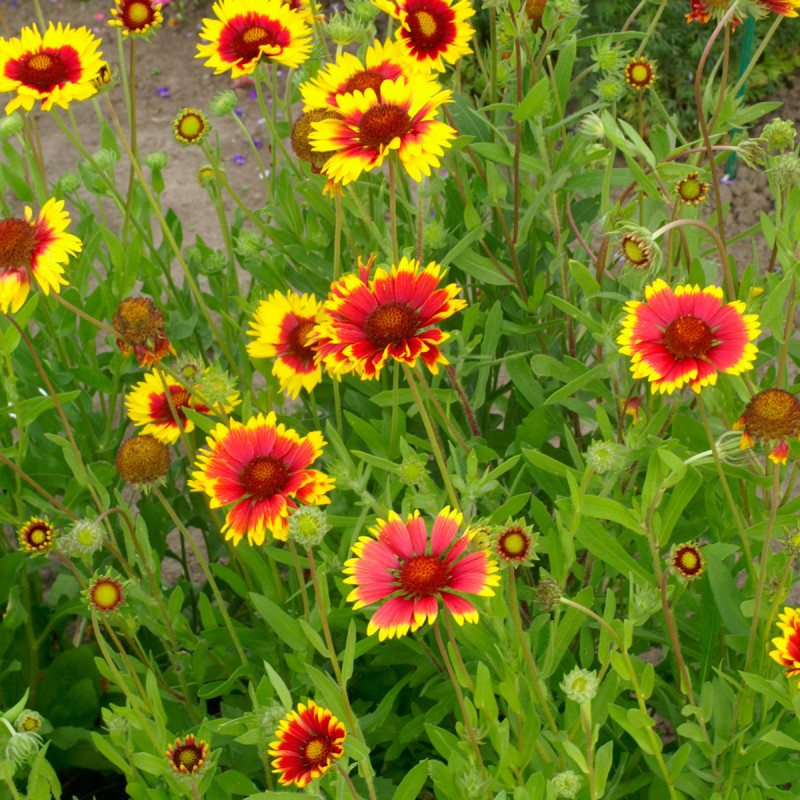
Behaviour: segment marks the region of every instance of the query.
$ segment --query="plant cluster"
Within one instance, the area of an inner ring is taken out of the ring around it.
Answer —
[[[790,800],[800,784],[800,610],[787,601],[800,551],[795,490],[800,453],[795,315],[800,296],[800,168],[794,123],[775,117],[757,138],[742,138],[776,103],[745,104],[742,88],[781,24],[795,28],[800,0],[690,0],[683,11],[703,46],[691,67],[695,120],[686,127],[657,98],[666,73],[652,53],[661,39],[668,2],[632,5],[623,24],[590,33],[579,0],[484,3],[485,41],[470,0],[375,0],[325,15],[314,1],[218,0],[198,30],[197,55],[220,83],[210,108],[179,108],[164,133],[197,154],[198,197],[219,225],[186,243],[181,220],[164,202],[167,154],[143,152],[137,136],[136,64],[163,37],[170,5],[147,0],[114,0],[106,37],[47,18],[36,0],[34,21],[0,40],[0,92],[6,92],[0,168],[0,386],[0,521],[9,533],[0,544],[0,800],[61,798],[77,768],[137,800],[322,797],[379,800],[669,799]],[[776,208],[751,229],[732,236],[720,190],[723,163],[733,155],[766,174]],[[221,160],[214,119],[234,119],[250,144],[264,203],[246,204]],[[76,159],[74,172],[53,175],[39,136],[40,113],[51,115]],[[229,81],[251,85],[270,142],[261,148],[241,121]],[[735,76],[733,43],[752,14],[771,25]],[[92,104],[101,148],[91,153],[73,113],[76,103]],[[604,76],[588,108],[575,105],[600,70]],[[116,68],[103,59],[114,38],[124,59]],[[742,258],[732,246],[743,237],[755,246]]]

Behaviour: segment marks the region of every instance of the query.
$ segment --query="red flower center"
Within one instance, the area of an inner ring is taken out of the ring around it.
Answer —
[[[440,26],[439,17],[430,10],[422,8],[411,12],[407,17],[405,23],[410,31],[410,39],[418,49],[432,49],[441,41],[444,26]]]
[[[197,748],[190,746],[183,746],[178,749],[178,753],[176,754],[177,760],[181,765],[185,767],[187,772],[192,772],[200,760],[199,753],[197,752]]]
[[[380,94],[380,89],[381,83],[387,78],[376,72],[367,70],[358,72],[350,77],[341,89],[339,93],[352,93],[356,91],[365,92],[367,88],[373,89],[378,97]]]
[[[315,348],[309,344],[309,336],[317,323],[312,319],[301,319],[294,329],[289,334],[288,339],[290,352],[299,359],[307,363],[311,363],[314,359],[315,355]]]
[[[58,85],[68,81],[70,77],[68,66],[64,60],[58,55],[53,53],[39,52],[28,55],[19,66],[18,78],[22,83],[35,88],[42,92],[46,92]]]
[[[312,739],[306,743],[303,753],[308,766],[313,768],[327,765],[329,755],[332,749],[330,740],[326,737],[319,736]]]
[[[673,565],[678,573],[687,578],[695,577],[701,573],[703,569],[704,563],[701,553],[694,545],[687,544],[679,547],[675,552],[673,556]]]
[[[769,389],[756,394],[749,403],[743,416],[745,429],[751,436],[767,440],[774,439],[782,439],[795,436],[800,432],[800,401],[793,395],[783,390],[777,389]]]
[[[397,137],[402,137],[411,130],[412,122],[406,110],[396,105],[380,104],[368,109],[363,115],[359,124],[359,140],[364,147],[371,148],[376,148],[389,145]]]
[[[122,20],[126,28],[130,30],[141,30],[149,26],[153,21],[155,17],[155,12],[150,3],[139,0],[134,0],[126,5],[122,10]]]
[[[414,557],[405,563],[400,572],[399,579],[401,588],[406,595],[412,597],[422,597],[434,595],[446,586],[449,578],[448,567],[439,557],[424,555]]]
[[[258,500],[262,500],[273,496],[281,491],[287,483],[289,476],[289,471],[282,461],[272,456],[259,456],[250,460],[244,467],[241,480],[244,490],[251,496]]]
[[[237,56],[243,61],[251,61],[258,58],[261,54],[261,46],[276,45],[277,41],[273,32],[265,28],[257,25],[246,28],[235,35],[233,43],[233,49]]]
[[[392,344],[396,344],[413,337],[419,329],[419,317],[416,311],[407,303],[390,302],[379,306],[370,313],[364,324],[364,332],[369,341],[377,347],[382,348]]]
[[[100,578],[95,582],[90,591],[90,596],[91,602],[96,609],[100,611],[112,611],[122,604],[123,598],[121,586],[116,580],[109,578]]]
[[[30,266],[31,261],[36,244],[34,227],[23,219],[13,218],[0,221],[0,271],[15,269],[22,266]]]
[[[713,336],[711,328],[702,320],[690,315],[680,317],[669,324],[664,332],[663,345],[671,355],[677,359],[694,358],[704,357],[712,346],[713,342]]]
[[[513,527],[506,530],[498,539],[498,552],[502,558],[508,561],[523,561],[527,555],[530,545],[530,539],[521,527]]]

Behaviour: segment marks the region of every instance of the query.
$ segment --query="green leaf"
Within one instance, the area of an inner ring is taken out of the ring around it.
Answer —
[[[597,558],[618,571],[623,575],[634,573],[647,585],[651,585],[653,580],[652,573],[639,562],[632,558],[628,551],[602,526],[594,520],[583,520],[576,533],[576,540]]]
[[[549,102],[551,94],[550,78],[547,75],[538,81],[528,92],[512,115],[513,120],[519,122],[540,114],[545,111]]]
[[[353,673],[355,655],[355,651],[357,639],[355,619],[351,618],[349,624],[345,649],[342,658],[342,681],[346,685]]]
[[[767,731],[761,738],[761,741],[796,752],[800,751],[800,741],[797,740],[778,730]]]
[[[293,704],[291,695],[285,683],[271,665],[264,661],[264,668],[269,680],[285,709],[291,709]]]
[[[268,627],[275,632],[278,637],[294,650],[301,652],[306,649],[306,637],[298,620],[292,617],[279,606],[261,594],[251,592],[249,596],[253,605]]]
[[[581,513],[595,518],[616,522],[640,535],[645,535],[645,530],[641,522],[628,508],[617,501],[609,498],[587,495],[582,498],[580,508]]]
[[[391,800],[416,800],[429,775],[428,761],[427,759],[420,762],[408,772],[402,780],[394,794]]]

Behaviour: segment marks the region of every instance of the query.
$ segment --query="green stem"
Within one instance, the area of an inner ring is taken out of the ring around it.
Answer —
[[[547,721],[548,726],[553,734],[558,734],[558,727],[550,709],[542,688],[540,675],[530,651],[528,638],[523,630],[516,591],[516,571],[513,566],[509,571],[507,583],[509,588],[509,605],[517,637],[522,649],[523,654],[536,697]]]
[[[300,562],[296,547],[291,538],[288,542],[288,548],[291,554],[300,592],[302,598],[304,618],[306,623],[310,625],[310,609],[306,581],[303,574],[303,570]]]
[[[460,508],[458,497],[453,487],[448,471],[445,456],[429,415],[418,389],[413,371],[405,362],[401,362],[405,376],[429,439],[436,460],[452,506],[456,510]]]
[[[238,655],[242,666],[247,666],[248,662],[240,641],[236,632],[217,584],[207,562],[180,518],[166,499],[158,487],[153,487],[152,492],[159,500],[191,549],[201,567],[217,601],[219,609]]]
[[[347,718],[348,726],[352,735],[366,746],[364,739],[357,726],[342,675],[328,620],[327,613],[314,558],[313,550],[309,547],[306,553],[313,583],[317,608],[319,613],[327,648],[329,652],[331,663],[337,682]],[[362,764],[364,777],[366,782],[370,800],[377,800],[372,778],[373,770],[367,753]]]

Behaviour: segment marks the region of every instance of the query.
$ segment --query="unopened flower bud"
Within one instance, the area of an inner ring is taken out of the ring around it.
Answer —
[[[21,116],[16,110],[11,114],[1,119],[0,120],[0,137],[9,138],[20,133],[23,129],[23,121]]]
[[[556,580],[551,577],[544,577],[537,585],[534,590],[534,601],[544,610],[552,610],[558,605],[564,591],[562,587]]]
[[[63,194],[71,194],[81,187],[81,179],[76,173],[70,172],[66,172],[59,178],[58,183],[60,189]]]
[[[582,118],[578,126],[578,134],[587,139],[601,139],[605,138],[605,131],[603,123],[601,119],[597,114],[590,112]]]
[[[154,152],[147,154],[144,159],[144,163],[152,170],[162,170],[166,167],[168,160],[168,154],[162,151],[154,151]]]
[[[586,461],[593,471],[600,475],[612,472],[619,472],[625,468],[628,462],[627,451],[625,446],[612,441],[605,441],[599,440],[590,444],[586,454]]]
[[[800,158],[793,152],[775,158],[774,162],[766,171],[767,175],[773,178],[780,189],[787,190],[800,185]]]
[[[291,539],[307,549],[321,542],[330,527],[327,521],[325,513],[319,507],[309,505],[300,507],[291,514],[288,525],[289,529],[288,534]]]
[[[407,486],[414,486],[422,484],[425,480],[428,474],[427,470],[428,458],[422,454],[418,453],[405,457],[397,467],[397,474],[400,480]]]
[[[17,717],[14,723],[16,730],[21,733],[37,733],[41,730],[43,723],[43,718],[38,712],[28,709],[24,709]]]
[[[233,111],[236,107],[238,103],[238,98],[233,90],[225,90],[214,97],[210,102],[209,107],[211,115],[219,117],[225,116]]]
[[[574,800],[580,791],[582,783],[582,777],[572,770],[567,770],[553,775],[550,782],[557,796],[569,800]]]
[[[256,259],[260,257],[267,244],[263,235],[252,230],[242,230],[237,237],[234,247],[235,251],[244,258]]]
[[[565,693],[568,699],[581,704],[590,702],[597,694],[599,683],[596,672],[576,667],[563,677],[560,687]]]
[[[599,100],[606,103],[613,103],[620,99],[625,93],[625,82],[618,77],[612,75],[608,75],[595,84],[593,91]]]
[[[92,158],[98,167],[103,170],[108,170],[114,165],[119,158],[117,154],[112,150],[106,148],[102,148],[93,154]]]
[[[796,136],[794,125],[791,121],[774,118],[771,122],[766,125],[763,130],[761,136],[768,149],[783,153],[794,149],[794,144]]]

